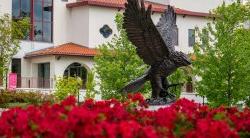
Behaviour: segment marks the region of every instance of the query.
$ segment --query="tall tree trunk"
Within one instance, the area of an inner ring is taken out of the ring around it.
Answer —
[[[4,78],[4,73],[3,75],[4,71],[3,56],[3,49],[1,45],[0,46],[0,86],[3,86],[4,82],[3,80],[4,80],[3,76]]]
[[[231,106],[232,90],[231,92],[232,88],[231,90],[232,85],[231,87],[232,79],[232,74],[231,63],[229,63],[228,70],[227,74],[228,73],[227,83],[228,81],[227,86],[227,94],[228,102],[228,106]]]

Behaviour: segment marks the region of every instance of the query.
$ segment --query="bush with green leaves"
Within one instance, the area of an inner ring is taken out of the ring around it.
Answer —
[[[96,85],[94,78],[95,74],[93,73],[95,72],[89,71],[87,76],[86,89],[85,99],[94,99],[96,94],[96,92],[94,88],[95,88],[95,83]]]
[[[0,92],[0,107],[7,107],[8,104],[17,104],[15,105],[22,104],[40,104],[46,102],[54,103],[55,101],[55,97],[53,95],[43,94],[39,92],[34,92],[16,91],[7,91],[5,90]]]
[[[244,27],[244,23],[250,20],[250,4],[243,5],[238,1],[227,6],[225,3],[213,11],[214,16],[216,17],[213,22],[208,24],[207,27],[203,28],[202,30],[198,30],[199,37],[201,41],[195,46],[194,51],[196,59],[193,63],[194,67],[194,73],[202,79],[196,82],[196,89],[199,94],[206,97],[210,105],[214,106],[227,105],[234,105],[241,102],[249,103],[250,93],[250,59],[249,61],[250,53],[250,30]]]
[[[60,100],[62,100],[71,95],[75,96],[79,95],[79,92],[82,86],[82,80],[78,77],[57,77],[56,82],[56,87],[55,96]]]

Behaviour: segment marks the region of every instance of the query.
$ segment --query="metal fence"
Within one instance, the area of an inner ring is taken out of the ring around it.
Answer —
[[[48,89],[53,88],[54,84],[54,78],[44,79],[46,78],[30,77],[21,77],[21,78],[17,84],[20,83],[21,85],[17,87],[20,88],[37,88]]]

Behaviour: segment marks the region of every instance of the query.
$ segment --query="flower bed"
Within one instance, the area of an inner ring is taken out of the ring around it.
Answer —
[[[136,94],[127,101],[122,103],[116,100],[102,101],[96,102],[92,100],[88,100],[80,105],[76,105],[76,101],[74,97],[70,97],[59,104],[49,105],[48,103],[41,106],[30,106],[25,109],[15,108],[2,113],[0,120],[0,137],[61,137],[94,137],[103,138],[107,137],[112,138],[138,138],[142,137],[147,138],[166,137],[170,138],[175,137],[183,137],[192,138],[196,137],[201,138],[225,138],[250,137],[250,109],[247,108],[242,111],[239,111],[235,108],[225,108],[223,107],[212,109],[206,106],[202,106],[186,99],[181,99],[169,107],[155,111],[150,111],[145,109],[146,106],[142,97],[138,94]]]

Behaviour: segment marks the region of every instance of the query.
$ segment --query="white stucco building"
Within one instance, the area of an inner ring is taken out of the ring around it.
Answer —
[[[1,0],[0,7],[0,15],[7,13],[12,15],[12,17],[17,19],[26,16],[30,17],[32,25],[32,28],[26,39],[21,42],[21,48],[17,55],[15,55],[12,63],[11,70],[12,72],[17,73],[18,79],[17,87],[25,89],[30,88],[34,89],[38,88],[47,89],[53,89],[54,87],[56,76],[69,76],[76,75],[80,76],[84,79],[86,79],[86,72],[93,69],[93,57],[95,56],[96,52],[95,48],[101,44],[110,41],[113,35],[117,33],[114,19],[116,12],[123,12],[125,0]],[[178,37],[178,42],[175,48],[186,53],[192,52],[192,46],[195,40],[194,33],[194,27],[204,27],[212,18],[209,18],[209,10],[215,8],[223,2],[223,0],[149,0],[152,2],[145,2],[153,5],[153,13],[152,17],[154,22],[157,23],[166,6],[165,4],[169,3],[175,7],[177,15]],[[225,0],[230,2],[232,0]]]

